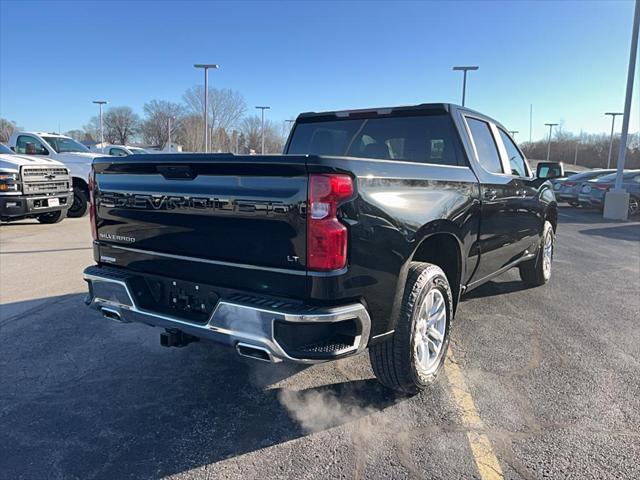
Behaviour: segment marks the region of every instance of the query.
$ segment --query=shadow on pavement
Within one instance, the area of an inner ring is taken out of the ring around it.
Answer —
[[[512,281],[490,281],[476,288],[463,296],[462,301],[473,299],[488,297],[522,291],[526,290],[530,288],[523,282],[519,280]]]
[[[558,210],[559,212],[559,224],[604,224],[626,224],[629,222],[636,222],[640,221],[640,217],[637,216],[627,221],[604,219],[601,211],[595,209],[568,207],[560,206]]]
[[[300,391],[287,389],[276,384],[285,378],[301,373],[304,367],[285,365],[276,366],[239,359],[232,350],[199,341],[184,349],[168,349],[158,346],[158,330],[135,324],[121,325],[107,321],[83,305],[81,294],[40,299],[35,307],[2,323],[0,327],[0,343],[12,346],[4,349],[0,363],[4,378],[0,385],[0,470],[10,478],[43,478],[59,476],[66,478],[157,478],[181,472],[298,438],[312,431],[320,431],[361,418],[400,401],[373,380],[338,383]]]
[[[640,241],[640,224],[623,224],[625,225],[607,228],[596,228],[580,230],[579,233],[587,235],[604,237],[617,240]]]

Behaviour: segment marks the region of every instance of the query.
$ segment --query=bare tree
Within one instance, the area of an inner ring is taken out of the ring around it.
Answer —
[[[16,128],[16,124],[13,122],[3,118],[0,118],[0,142],[7,143],[11,135]]]
[[[212,136],[212,150],[226,150],[227,145],[218,143],[228,137],[231,128],[238,126],[246,110],[246,103],[241,93],[230,89],[220,89],[210,88],[208,94],[208,101],[209,125],[212,129],[214,133]],[[183,95],[183,99],[186,108],[189,112],[202,118],[204,114],[204,86],[198,85],[188,89]],[[202,121],[201,119],[199,129],[203,129]],[[224,130],[224,134],[220,133]]]
[[[185,110],[183,106],[172,102],[157,100],[152,100],[144,105],[145,120],[142,124],[142,134],[145,142],[152,145],[157,145],[164,148],[169,139],[169,127],[171,130],[171,138],[173,142],[182,143],[181,135],[183,131],[182,120]]]
[[[70,137],[79,142],[86,140],[87,138],[86,132],[82,130],[75,129],[73,130],[67,131],[64,135]]]
[[[130,107],[123,106],[110,108],[106,113],[103,118],[105,134],[105,140],[109,142],[121,145],[127,145],[140,130],[140,119],[138,115],[134,113]]]
[[[244,139],[243,149],[248,153],[260,153],[262,140],[262,125],[260,116],[255,115],[253,116],[245,117],[242,123],[241,129]],[[269,120],[265,120],[265,153],[282,153],[284,142],[281,130],[276,124]]]
[[[83,126],[83,130],[85,134],[85,139],[91,141],[100,142],[100,127],[99,120],[97,116],[92,116],[87,124]]]
[[[180,133],[180,141],[183,146],[183,151],[197,151],[202,149],[203,143],[203,132],[202,117],[196,114],[188,114],[181,118]]]
[[[566,164],[573,164],[576,157],[576,147],[578,150],[577,163],[582,166],[596,168],[606,168],[610,141],[610,135],[605,133],[597,134],[586,134],[582,132],[578,135],[560,130],[552,136],[551,147],[551,161],[563,161]],[[640,152],[639,133],[629,134],[627,146],[625,168],[640,168]],[[537,141],[524,143],[520,146],[527,157],[533,159],[542,159],[546,157],[548,138]],[[617,152],[619,147],[620,135],[615,135],[613,142],[613,151]],[[617,157],[612,158],[612,168],[616,165]]]

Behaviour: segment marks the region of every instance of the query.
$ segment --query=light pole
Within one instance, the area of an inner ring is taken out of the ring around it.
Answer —
[[[269,107],[271,106],[257,106],[254,108],[262,110],[261,111],[261,118],[262,116],[261,123],[261,154],[264,155],[264,147],[265,143],[264,132],[264,111],[271,108]]]
[[[518,131],[513,130],[509,131],[509,132],[515,141],[515,135],[520,132]]]
[[[107,104],[109,102],[102,100],[98,100],[91,102],[99,105],[99,116],[101,143],[101,153],[104,153],[104,145],[103,124],[103,114],[102,116],[103,105]]]
[[[630,194],[624,190],[622,184],[625,162],[628,132],[631,113],[631,107],[638,48],[638,39],[640,32],[640,0],[636,0],[635,4],[630,51],[630,57],[628,67],[623,120],[619,148],[615,186],[613,189],[606,193],[604,207],[604,218],[626,220],[628,217],[630,201]]]
[[[612,117],[611,131],[610,140],[610,146],[608,154],[607,167],[607,169],[609,169],[611,164],[612,148],[613,147],[614,131],[615,117],[618,116],[623,115],[623,113],[606,112],[605,115],[608,115]]]
[[[200,68],[204,70],[204,137],[205,153],[207,153],[209,145],[208,114],[208,69],[212,68],[217,70],[220,66],[216,64],[194,64],[194,68]]]
[[[529,118],[530,122],[529,135],[529,143],[533,142],[532,141],[532,128],[533,110],[533,106],[534,105],[530,104],[530,113]]]
[[[170,151],[171,149],[171,124],[174,117],[170,115],[168,117],[168,143],[167,141]]]
[[[474,71],[479,69],[479,67],[477,66],[454,66],[453,69],[455,71],[463,71],[463,79],[462,102],[462,106],[465,106],[466,88],[467,71]]]
[[[559,125],[556,123],[544,123],[546,124],[544,125],[549,127],[549,131],[548,146],[547,156],[546,160],[549,161],[550,157],[550,148],[551,144],[552,132],[553,127]]]

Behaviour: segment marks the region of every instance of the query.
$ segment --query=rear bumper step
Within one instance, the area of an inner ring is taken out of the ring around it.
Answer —
[[[140,275],[109,267],[91,266],[84,271],[84,278],[89,284],[88,304],[93,308],[100,310],[106,318],[124,323],[136,322],[172,330],[177,330],[198,338],[231,346],[242,356],[276,363],[284,360],[299,363],[317,363],[355,354],[364,350],[368,343],[370,332],[370,318],[364,306],[358,303],[335,307],[313,307],[298,305],[285,301],[275,301],[269,298],[261,299],[252,294],[223,297],[219,299],[207,321],[199,322],[141,308],[132,293],[131,282],[134,277]]]

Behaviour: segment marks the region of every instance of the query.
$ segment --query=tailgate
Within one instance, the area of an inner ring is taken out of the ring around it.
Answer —
[[[281,290],[303,296],[305,287],[307,174],[304,156],[254,156],[174,154],[99,158],[94,163],[96,187],[95,191],[97,226],[101,262],[125,266],[134,270],[197,281],[232,288],[246,289],[277,294]]]

